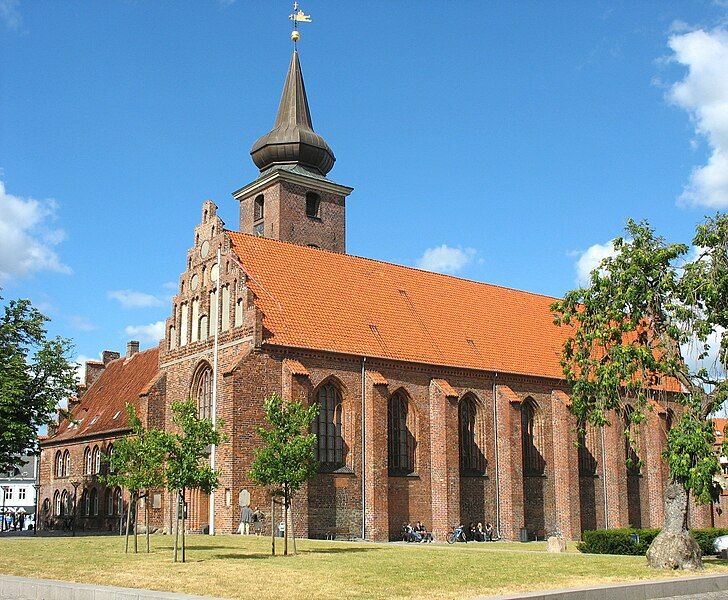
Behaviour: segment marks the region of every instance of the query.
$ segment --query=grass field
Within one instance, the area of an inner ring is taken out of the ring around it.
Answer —
[[[572,551],[561,555],[546,554],[544,543],[498,543],[445,546],[303,541],[298,542],[298,556],[270,558],[270,539],[239,536],[188,536],[187,564],[171,563],[171,538],[155,534],[152,538],[152,554],[124,555],[122,537],[0,537],[0,573],[4,574],[173,591],[230,598],[267,600],[295,596],[302,598],[460,598],[509,592],[665,577],[672,574],[648,569],[644,557],[582,555]],[[728,564],[711,559],[706,566],[706,572],[728,572]]]

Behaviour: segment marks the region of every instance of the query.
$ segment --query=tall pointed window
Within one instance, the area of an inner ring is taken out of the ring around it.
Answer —
[[[84,451],[84,474],[87,475],[91,474],[92,470],[92,464],[91,449],[87,446]]]
[[[628,474],[637,476],[640,472],[640,462],[638,453],[636,447],[638,441],[635,436],[637,432],[632,423],[632,417],[634,409],[628,404],[623,411],[623,424],[625,440],[625,458]]]
[[[54,516],[62,516],[62,504],[60,492],[56,491],[53,496],[54,508]]]
[[[63,477],[63,456],[60,450],[56,452],[54,462],[54,474],[57,479]]]
[[[414,418],[406,395],[400,391],[390,397],[388,405],[388,462],[390,475],[407,475],[413,473],[415,469],[415,438],[413,434],[414,428]]]
[[[579,439],[578,458],[579,474],[583,476],[596,476],[597,472],[597,460],[599,445],[599,433],[597,428],[592,425],[587,425],[584,434],[580,435]]]
[[[98,516],[99,507],[98,496],[98,492],[96,488],[92,488],[89,495],[90,497],[90,515],[94,516]]]
[[[459,403],[459,434],[460,472],[464,475],[484,475],[486,471],[485,425],[483,412],[476,399],[470,395],[465,395]]]
[[[112,490],[108,488],[105,493],[106,505],[106,514],[111,517],[114,513],[114,502]]]
[[[66,450],[63,457],[63,477],[69,477],[71,470],[71,458],[70,451]]]
[[[521,404],[522,447],[523,453],[523,469],[524,475],[531,476],[538,476],[543,475],[545,471],[544,446],[544,430],[543,413],[535,401],[529,397]]]
[[[82,512],[83,516],[89,516],[91,513],[91,508],[89,495],[88,490],[84,489],[81,494],[81,498],[80,503],[82,508]]]
[[[199,419],[212,419],[212,370],[208,363],[202,363],[198,368],[193,384],[193,392],[192,396],[197,405]]]
[[[312,432],[317,435],[317,458],[323,471],[339,469],[345,465],[344,441],[342,435],[342,401],[340,391],[332,384],[327,384],[320,388],[317,395],[317,399],[319,406],[319,413],[312,425]]]
[[[98,446],[94,446],[92,454],[92,461],[93,467],[92,474],[100,474],[100,451]]]

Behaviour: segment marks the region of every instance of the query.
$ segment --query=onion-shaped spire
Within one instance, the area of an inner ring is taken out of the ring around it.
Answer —
[[[324,176],[331,170],[335,161],[334,154],[324,139],[313,130],[303,78],[297,51],[294,50],[273,129],[254,143],[251,152],[252,159],[261,172],[275,165],[296,164]]]

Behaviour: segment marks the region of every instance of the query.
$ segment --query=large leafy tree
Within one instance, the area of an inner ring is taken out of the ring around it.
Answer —
[[[107,460],[109,473],[102,478],[110,486],[120,486],[129,490],[130,498],[127,508],[125,552],[128,552],[131,516],[137,514],[138,501],[143,494],[145,501],[146,549],[150,552],[148,517],[148,503],[150,490],[164,486],[164,469],[167,445],[167,434],[161,430],[145,428],[137,415],[133,405],[127,403],[126,408],[131,432],[115,442],[113,454]],[[134,553],[138,552],[137,529],[135,521],[134,528]]]
[[[167,487],[170,492],[177,492],[178,508],[186,505],[186,491],[196,489],[208,494],[218,487],[219,473],[211,467],[208,461],[211,446],[220,444],[224,438],[220,431],[224,422],[218,421],[216,427],[210,419],[199,419],[195,402],[189,401],[172,403],[172,419],[177,431],[167,435],[165,444],[167,456],[165,472]],[[180,527],[182,532],[182,562],[185,562],[185,517],[184,510],[180,510],[178,514],[173,554],[176,563],[178,555],[178,542]]]
[[[37,448],[37,429],[52,422],[58,405],[76,392],[76,368],[69,358],[73,348],[70,340],[59,337],[48,338],[45,326],[48,319],[32,306],[29,300],[20,299],[7,302],[3,307],[0,319],[0,469],[8,469],[22,452]]]
[[[625,417],[631,425],[640,426],[660,389],[676,382],[673,399],[681,405],[681,417],[669,433],[664,454],[671,472],[665,492],[665,524],[647,552],[650,565],[660,568],[702,568],[700,549],[688,531],[687,517],[689,497],[702,504],[711,502],[720,491],[712,478],[720,469],[712,448],[715,441],[710,416],[724,404],[728,391],[725,374],[728,355],[728,214],[718,214],[698,226],[691,250],[687,245],[668,243],[646,223],[627,222],[626,236],[614,240],[614,255],[606,259],[592,272],[589,286],[569,292],[562,301],[553,304],[557,324],[574,327],[571,335],[564,345],[562,363],[565,375],[572,388],[572,407],[582,433],[586,425],[605,426],[616,413]]]
[[[319,466],[316,457],[316,435],[310,432],[310,428],[319,411],[318,404],[307,406],[300,402],[284,402],[280,395],[273,393],[264,403],[265,414],[269,427],[259,427],[258,431],[263,443],[255,452],[250,474],[252,480],[261,485],[272,487],[273,494],[283,497],[285,534],[284,538],[284,556],[288,550],[288,515],[292,498],[304,483],[316,474]],[[271,514],[271,527],[275,526]]]

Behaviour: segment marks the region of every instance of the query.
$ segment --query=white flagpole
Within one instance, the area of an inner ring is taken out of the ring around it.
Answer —
[[[221,276],[222,272],[221,257],[221,251],[218,247],[217,254],[217,266],[218,270],[216,283],[217,287],[215,299],[216,303],[216,309],[214,329],[213,376],[211,418],[212,418],[213,430],[216,429],[217,396],[218,378],[218,348],[219,324],[221,317]],[[210,518],[209,529],[209,535],[215,535],[215,491],[210,492],[209,505],[209,514]],[[210,464],[212,469],[215,470],[216,454],[216,446],[214,443],[211,447]]]

